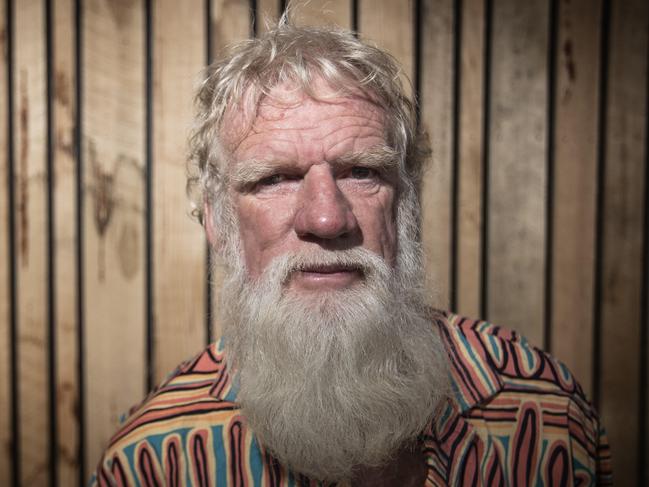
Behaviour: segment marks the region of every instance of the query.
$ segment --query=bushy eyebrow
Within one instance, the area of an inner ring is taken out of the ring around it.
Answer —
[[[290,174],[299,174],[300,169],[289,162],[280,160],[251,160],[239,162],[229,175],[229,182],[238,190],[248,188],[263,179],[277,173]],[[333,166],[334,171],[339,171],[356,166],[360,166],[373,169],[382,174],[388,174],[392,172],[398,167],[399,159],[397,151],[387,146],[376,146],[365,151],[353,152],[327,162]]]
[[[253,185],[257,182],[278,172],[279,171],[284,172],[288,169],[288,165],[282,162],[267,160],[252,160],[240,162],[232,171],[229,176],[229,182],[233,185],[235,189],[239,190],[247,188]]]
[[[333,166],[335,170],[343,169],[355,166],[361,166],[373,169],[379,172],[386,173],[390,172],[398,167],[399,159],[397,151],[387,146],[377,146],[364,151],[358,152],[354,152],[347,154],[329,162]]]

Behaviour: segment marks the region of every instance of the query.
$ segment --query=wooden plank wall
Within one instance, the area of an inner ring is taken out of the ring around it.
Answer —
[[[635,472],[639,463],[646,463],[646,451],[639,447],[637,438],[627,438],[628,433],[637,429],[635,418],[647,412],[647,405],[639,402],[644,392],[637,388],[643,356],[627,351],[637,348],[641,332],[642,304],[642,262],[644,245],[642,226],[646,211],[644,193],[648,190],[646,176],[647,97],[648,93],[647,66],[649,2],[640,0],[630,0],[623,3],[612,3],[608,8],[607,36],[610,48],[606,63],[607,72],[606,89],[607,102],[602,118],[602,132],[604,136],[602,178],[602,198],[600,202],[600,278],[598,285],[601,307],[600,311],[601,353],[598,368],[600,383],[598,389],[603,420],[615,427],[609,427],[611,443],[622,447],[614,465],[621,472]],[[630,485],[632,476],[627,481],[619,485]]]
[[[191,221],[184,191],[185,138],[191,123],[191,92],[200,71],[226,44],[265,30],[265,19],[276,19],[288,2],[277,0],[1,0],[0,5],[0,367],[0,485],[83,486],[121,414],[176,365],[219,334],[212,316],[222,270],[214,268],[200,227]],[[401,63],[421,103],[420,119],[432,138],[433,163],[424,180],[424,243],[432,295],[438,305],[514,328],[567,363],[598,406],[611,439],[617,485],[649,485],[649,223],[649,96],[649,4],[643,0],[409,0],[312,0],[293,11],[300,24],[339,24],[390,50]]]
[[[14,262],[9,260],[13,254],[13,241],[9,238],[10,228],[13,224],[10,211],[13,194],[9,194],[11,172],[10,163],[13,150],[10,146],[10,113],[8,101],[10,82],[8,69],[10,52],[9,39],[12,33],[9,29],[8,19],[11,12],[4,1],[0,6],[0,58],[2,62],[2,72],[0,76],[0,147],[2,151],[0,158],[0,184],[3,189],[0,198],[0,265],[0,484],[11,485],[13,456],[12,439],[14,434],[12,410],[14,404],[12,400],[13,390],[11,376],[13,360],[12,348],[13,330],[13,311],[10,297],[14,294],[13,284],[11,280]]]
[[[50,243],[47,228],[48,211],[47,198],[47,113],[48,103],[46,89],[47,77],[45,59],[45,4],[37,0],[20,2],[20,7],[14,11],[14,32],[12,82],[13,114],[12,121],[14,142],[13,165],[14,198],[11,211],[15,211],[14,234],[14,256],[16,268],[14,277],[16,284],[14,301],[15,311],[15,375],[17,383],[17,399],[26,398],[20,402],[17,442],[20,454],[17,479],[24,485],[43,485],[47,480],[50,449],[47,432],[51,432],[49,358],[45,352],[49,341],[48,296],[48,247]]]
[[[79,464],[80,430],[79,413],[80,389],[78,377],[79,350],[77,346],[77,293],[79,281],[75,263],[80,251],[76,237],[76,218],[78,213],[76,191],[77,160],[75,147],[77,102],[76,95],[77,84],[75,68],[75,27],[74,4],[72,0],[58,1],[50,13],[54,20],[49,30],[50,52],[51,69],[54,74],[50,90],[52,115],[49,134],[52,159],[50,170],[52,174],[52,222],[53,308],[52,312],[53,322],[54,360],[55,422],[53,462],[56,467],[53,475],[58,485],[75,485],[79,477]]]
[[[82,298],[83,348],[82,352],[84,395],[83,403],[86,467],[90,468],[102,450],[95,438],[108,438],[116,426],[119,415],[133,404],[129,400],[146,392],[145,375],[140,372],[146,370],[145,339],[145,219],[144,215],[145,173],[145,55],[142,28],[144,21],[143,3],[139,1],[116,1],[112,2],[89,2],[83,5],[80,61],[83,69],[80,74],[81,92],[81,170],[81,243],[83,276],[80,287]]]

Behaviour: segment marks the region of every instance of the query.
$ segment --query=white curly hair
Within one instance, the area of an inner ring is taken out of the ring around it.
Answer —
[[[192,214],[202,222],[204,205],[209,205],[214,227],[222,233],[237,227],[227,196],[226,165],[229,157],[221,139],[221,132],[228,113],[238,112],[254,116],[260,102],[279,84],[290,83],[310,97],[319,99],[313,88],[316,81],[324,81],[339,95],[362,95],[382,107],[386,116],[386,140],[399,157],[399,201],[397,216],[403,230],[414,240],[419,241],[419,195],[423,166],[429,155],[427,137],[418,130],[415,103],[405,94],[402,72],[396,60],[387,52],[359,39],[350,31],[332,27],[301,27],[293,25],[285,13],[276,25],[259,37],[231,45],[206,69],[195,98],[196,113],[194,126],[189,139],[189,154],[187,191],[192,207]]]

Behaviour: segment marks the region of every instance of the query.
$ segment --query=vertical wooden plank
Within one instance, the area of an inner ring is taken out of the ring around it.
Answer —
[[[48,245],[46,219],[46,89],[44,4],[37,0],[15,2],[15,35],[14,54],[15,64],[13,84],[15,105],[14,116],[15,178],[16,198],[14,204],[16,232],[17,268],[18,367],[20,469],[20,484],[25,485],[47,485],[49,462],[49,426],[48,367],[47,353],[48,345],[47,322],[47,269],[46,254]]]
[[[82,126],[84,130],[83,157],[84,293],[85,340],[84,369],[87,460],[86,469],[92,471],[111,434],[115,432],[119,416],[141,399],[145,391],[145,289],[144,170],[144,26],[142,1],[128,0],[98,0],[84,4],[82,60],[83,66],[83,103]]]
[[[226,46],[233,43],[244,40],[250,37],[250,5],[249,0],[210,0],[211,4],[211,38],[210,40],[212,53],[218,53]]]
[[[493,15],[493,51],[491,73],[491,127],[489,157],[490,165],[489,169],[488,292],[488,318],[500,325],[515,329],[524,335],[534,344],[542,347],[544,318],[545,233],[547,94],[548,4],[541,0],[522,2],[515,0],[495,0]]]
[[[423,5],[422,31],[421,94],[421,119],[424,128],[429,134],[433,152],[432,166],[424,175],[422,196],[423,228],[422,238],[426,257],[426,273],[431,276],[435,292],[435,306],[445,309],[449,307],[449,294],[451,263],[451,218],[453,159],[453,126],[454,108],[453,99],[454,23],[453,0],[424,0]]]
[[[644,81],[647,87],[645,109],[645,184],[644,189],[645,193],[644,236],[644,289],[643,300],[644,312],[642,325],[644,329],[641,335],[644,339],[640,344],[641,350],[640,357],[642,361],[641,365],[644,373],[640,387],[640,392],[643,396],[643,407],[639,412],[641,420],[640,424],[645,426],[639,432],[643,455],[639,460],[639,474],[638,485],[649,485],[649,78]],[[647,56],[649,59],[649,46],[647,46]]]
[[[413,48],[414,44],[414,31],[413,0],[398,2],[387,0],[358,0],[359,6],[359,30],[363,39],[371,41],[390,52],[399,62],[403,69],[405,83],[406,76],[411,82],[415,77],[415,64]],[[409,81],[406,85],[408,95],[412,93]]]
[[[310,2],[298,3],[295,4],[295,12],[294,17],[297,25],[320,26],[330,26],[334,25],[349,29],[351,28],[351,15],[352,9],[351,4],[351,0],[315,0]]]
[[[53,4],[53,50],[52,103],[53,167],[53,197],[55,225],[53,239],[54,258],[55,319],[56,379],[57,429],[58,444],[55,451],[59,486],[78,486],[80,464],[78,453],[79,420],[78,416],[79,390],[77,340],[78,332],[76,316],[77,283],[76,278],[76,162],[74,132],[76,107],[75,50],[75,32],[74,2],[70,0],[59,0]]]
[[[257,0],[257,13],[256,24],[258,33],[262,33],[267,31],[267,24],[272,25],[276,23],[280,15],[281,5],[281,0]]]
[[[10,326],[11,304],[10,295],[10,279],[11,257],[9,253],[9,177],[8,126],[9,119],[8,80],[9,73],[8,56],[9,21],[6,2],[0,2],[0,151],[0,205],[0,485],[12,485],[11,408],[11,359]]]
[[[205,312],[206,244],[202,228],[190,218],[185,188],[186,136],[192,120],[192,96],[194,85],[206,59],[205,14],[204,2],[197,0],[188,1],[181,6],[172,0],[155,2],[153,13],[153,30],[155,37],[153,49],[153,194],[154,310],[155,321],[154,344],[155,382],[159,381],[181,362],[195,354],[203,347],[205,339]]]
[[[361,38],[367,41],[372,42],[391,53],[400,64],[403,70],[402,78],[408,95],[414,93],[411,81],[415,79],[414,33],[415,29],[412,0],[405,2],[395,2],[387,0],[374,1],[364,0],[358,0],[358,28]],[[423,239],[427,242],[428,235],[424,235]],[[427,209],[424,209],[424,218],[426,218]],[[428,254],[425,260],[429,261]]]
[[[644,367],[644,378],[645,382],[641,386],[640,393],[644,395],[644,409],[639,412],[644,418],[644,430],[639,433],[643,435],[644,449],[643,448],[644,456],[639,459],[640,465],[640,473],[641,477],[638,482],[641,486],[649,484],[649,378],[649,215],[647,214],[649,205],[649,139],[649,130],[645,130],[645,145],[646,149],[645,160],[646,167],[645,188],[646,195],[645,200],[645,275],[645,293],[644,297],[645,315],[645,320],[643,324],[645,328],[644,335],[645,340],[639,345],[644,348],[644,354],[640,354],[644,360],[641,365]],[[645,117],[649,120],[649,108]],[[647,85],[649,88],[649,79]]]
[[[635,485],[638,457],[637,431],[639,395],[639,368],[638,345],[640,337],[642,260],[642,225],[644,221],[644,191],[645,161],[644,152],[646,92],[649,4],[643,0],[611,2],[606,127],[605,175],[603,191],[603,242],[601,292],[601,363],[600,412],[608,431],[612,447],[615,477],[617,485]]]
[[[554,161],[554,181],[552,263],[552,283],[551,350],[555,356],[565,362],[576,376],[588,394],[592,393],[593,308],[593,287],[595,255],[597,178],[597,136],[598,126],[597,107],[599,90],[599,58],[601,1],[575,0],[571,2],[559,2],[556,71],[556,101],[555,122],[553,127],[555,144]]]
[[[228,45],[249,38],[251,33],[250,24],[249,0],[211,0],[211,35],[210,44],[213,55]],[[212,336],[217,338],[221,336],[222,324],[218,318],[218,298],[222,286],[225,270],[223,265],[215,255],[210,259],[212,267],[210,277],[212,284],[212,295],[205,298],[214,300],[211,309],[215,310],[211,318]]]
[[[458,196],[458,216],[456,300],[458,312],[466,316],[477,317],[481,311],[482,253],[482,245],[483,153],[484,149],[483,132],[484,100],[484,31],[485,15],[484,0],[463,0],[462,4],[460,61],[461,65],[460,90],[460,115],[459,127],[457,184]]]
[[[643,300],[644,312],[642,324],[644,328],[640,335],[645,339],[640,342],[640,356],[643,375],[640,385],[640,392],[643,396],[642,408],[639,412],[641,420],[640,425],[645,427],[639,430],[638,434],[640,438],[642,455],[639,459],[638,480],[638,485],[649,485],[649,479],[649,208],[649,99],[647,99],[645,117],[646,122],[644,143],[645,147],[645,204],[644,227],[644,289]],[[647,94],[649,98],[649,79],[646,80]]]

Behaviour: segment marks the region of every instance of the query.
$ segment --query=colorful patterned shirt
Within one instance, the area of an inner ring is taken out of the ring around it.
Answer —
[[[435,320],[449,355],[454,395],[441,406],[420,438],[427,466],[426,486],[578,486],[611,484],[611,460],[607,440],[596,413],[585,397],[580,387],[565,366],[545,353],[529,345],[520,335],[482,321],[472,321],[449,313]],[[192,360],[183,364],[134,411],[110,442],[91,480],[93,486],[314,486],[322,484],[289,471],[271,457],[256,440],[236,402],[236,390],[226,369],[222,345],[217,342]]]

